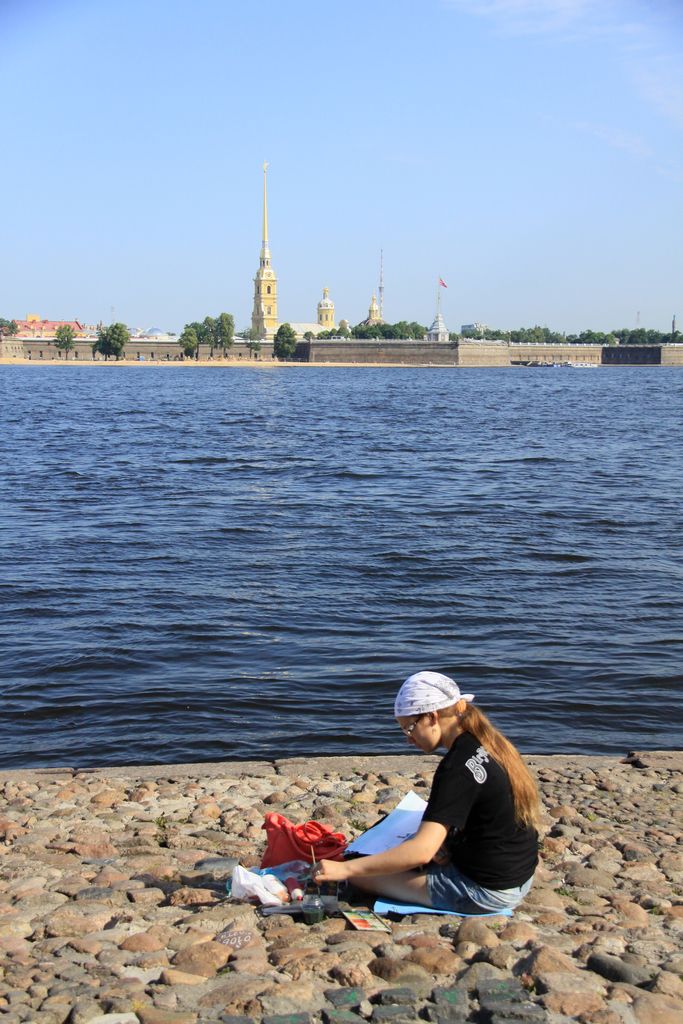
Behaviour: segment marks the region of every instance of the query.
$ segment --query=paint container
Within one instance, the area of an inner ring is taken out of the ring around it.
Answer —
[[[304,896],[304,892],[298,880],[294,877],[289,877],[285,879],[285,885],[290,895],[290,899],[294,902],[303,900]]]
[[[303,899],[302,904],[303,914],[305,923],[310,925],[319,923],[325,918],[325,909],[322,901],[319,895],[315,894],[306,894]]]

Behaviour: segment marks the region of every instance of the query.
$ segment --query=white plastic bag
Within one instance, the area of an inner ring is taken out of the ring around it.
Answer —
[[[237,864],[233,871],[232,878],[231,895],[238,899],[250,899],[257,898],[263,906],[278,906],[288,901],[288,895],[286,887],[272,875],[265,874],[261,875],[251,871]]]

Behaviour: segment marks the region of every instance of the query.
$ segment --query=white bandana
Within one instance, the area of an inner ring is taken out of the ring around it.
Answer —
[[[440,710],[453,705],[461,699],[471,703],[474,699],[474,694],[462,694],[457,684],[450,678],[440,673],[429,671],[422,671],[409,676],[402,685],[395,700],[394,717],[408,717]]]

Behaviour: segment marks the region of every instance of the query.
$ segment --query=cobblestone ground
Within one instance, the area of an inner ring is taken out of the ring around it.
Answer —
[[[7,1024],[200,1024],[214,1022],[288,1024],[430,1021],[440,1024],[541,1024],[683,1024],[683,862],[681,810],[683,754],[662,752],[636,754],[627,762],[605,757],[531,757],[545,804],[542,864],[529,897],[511,918],[464,919],[423,914],[391,923],[391,933],[359,933],[338,916],[311,927],[287,917],[262,918],[254,908],[225,899],[225,865],[201,866],[206,858],[237,857],[247,866],[257,864],[264,844],[263,813],[277,809],[295,821],[318,818],[353,836],[371,824],[412,788],[426,796],[436,762],[433,757],[336,758],[98,770],[7,771],[0,778],[0,1013]]]

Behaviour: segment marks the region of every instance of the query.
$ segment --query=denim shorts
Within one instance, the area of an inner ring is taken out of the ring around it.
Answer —
[[[522,885],[514,888],[503,890],[488,889],[473,881],[460,872],[458,868],[452,865],[441,866],[433,865],[427,871],[427,887],[432,905],[436,909],[449,910],[455,913],[474,915],[484,913],[491,913],[514,909],[528,893],[532,886],[533,876]]]

